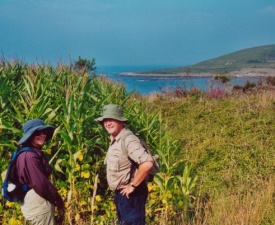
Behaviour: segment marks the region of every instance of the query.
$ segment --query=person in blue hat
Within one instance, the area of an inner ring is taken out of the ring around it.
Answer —
[[[26,122],[23,126],[24,135],[18,142],[19,148],[24,147],[31,147],[36,153],[29,151],[24,152],[19,155],[16,163],[18,176],[21,183],[27,184],[29,189],[24,198],[20,203],[21,210],[25,218],[33,225],[55,225],[56,223],[54,215],[55,207],[61,216],[63,214],[64,206],[64,202],[62,198],[58,193],[56,189],[50,181],[50,176],[52,172],[52,168],[49,164],[42,150],[43,145],[48,141],[52,139],[55,128],[53,126],[44,124],[43,120],[37,119],[33,119]]]
[[[151,155],[146,152],[138,137],[125,127],[128,119],[123,116],[123,109],[121,106],[114,104],[104,106],[102,116],[96,119],[106,130],[110,135],[111,142],[108,149],[105,160],[108,184],[111,190],[115,193],[114,197],[119,223],[125,225],[145,225],[145,205],[148,194],[148,190],[146,182],[146,178],[153,165],[153,159]],[[125,136],[125,145],[127,148],[127,153],[124,152],[122,148],[122,142]],[[125,135],[130,132],[130,135]]]

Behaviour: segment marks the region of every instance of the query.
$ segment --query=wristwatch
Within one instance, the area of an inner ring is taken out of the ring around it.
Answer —
[[[135,186],[131,181],[130,185],[135,188],[137,188],[137,186]]]

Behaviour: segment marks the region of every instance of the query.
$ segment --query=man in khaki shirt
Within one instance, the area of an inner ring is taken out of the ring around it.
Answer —
[[[123,117],[123,109],[121,106],[114,104],[104,106],[102,117],[97,118],[96,120],[101,123],[110,135],[111,141],[105,160],[107,171],[107,179],[110,189],[116,193],[114,198],[117,211],[117,214],[120,224],[127,225],[145,225],[145,205],[148,194],[148,188],[145,180],[149,172],[153,165],[153,160],[150,154],[147,153],[137,136],[133,134],[126,137],[125,144],[127,151],[127,156],[122,149],[122,139],[124,134],[129,131],[125,127],[126,122],[129,120]]]

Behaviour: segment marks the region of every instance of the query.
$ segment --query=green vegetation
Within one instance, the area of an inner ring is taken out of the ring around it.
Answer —
[[[188,91],[179,88],[174,91],[144,97],[128,93],[123,85],[111,82],[102,77],[90,76],[85,69],[82,73],[64,65],[58,65],[56,69],[49,65],[28,65],[18,61],[10,62],[2,61],[0,65],[0,152],[1,156],[0,165],[1,171],[5,171],[11,151],[16,150],[16,142],[22,135],[21,126],[27,119],[40,118],[57,127],[53,140],[45,146],[45,152],[50,158],[51,165],[55,167],[53,181],[66,201],[65,224],[103,224],[110,225],[115,224],[116,215],[111,193],[107,186],[103,162],[109,139],[103,128],[93,120],[101,114],[102,106],[109,103],[115,103],[125,106],[126,115],[131,121],[128,126],[141,136],[160,157],[161,168],[162,172],[156,175],[154,181],[148,185],[150,194],[147,205],[148,224],[198,225],[203,224],[242,224],[267,225],[275,223],[274,195],[275,191],[275,156],[275,122],[274,118],[275,100],[274,79],[268,78],[268,84],[250,85],[245,89],[237,89],[230,93],[222,90],[204,93],[197,89]],[[23,224],[23,218],[18,204],[4,201],[0,196],[0,223],[4,225],[11,224]]]
[[[91,76],[85,70],[81,73],[68,66],[59,64],[56,69],[49,65],[28,65],[18,61],[10,62],[2,61],[0,72],[0,111],[1,115],[0,124],[0,149],[1,157],[0,162],[1,172],[6,169],[10,155],[16,148],[16,142],[22,135],[22,124],[27,120],[33,118],[41,118],[48,124],[52,124],[57,128],[52,141],[45,148],[45,152],[50,158],[51,165],[55,168],[53,180],[59,191],[66,201],[66,224],[115,224],[116,214],[113,202],[113,195],[106,184],[105,169],[103,163],[109,140],[107,133],[94,119],[101,114],[103,106],[109,103],[116,103],[126,107],[126,115],[131,121],[129,127],[149,143],[155,153],[161,155],[161,162],[162,172],[155,177],[155,183],[149,184],[150,196],[148,204],[148,223],[167,223],[172,216],[181,216],[182,220],[187,220],[187,207],[195,190],[196,179],[189,164],[177,158],[181,147],[167,135],[167,128],[159,112],[147,107],[146,103],[133,98],[131,93],[127,94],[125,87],[120,84],[113,83],[101,77]],[[0,218],[1,224],[23,224],[23,218],[19,208],[19,204],[4,201],[1,195],[0,202]],[[172,196],[177,196],[177,202],[173,201]],[[175,188],[182,185],[181,189]]]
[[[274,155],[275,149],[274,144],[275,132],[274,111],[275,101],[274,88],[270,91],[264,90],[259,90],[255,93],[236,93],[218,100],[214,98],[186,98],[181,101],[174,102],[171,108],[171,101],[167,101],[165,106],[163,101],[157,102],[156,106],[161,110],[166,109],[164,115],[168,122],[168,127],[174,127],[170,131],[170,135],[181,141],[182,145],[182,157],[194,165],[199,177],[200,189],[199,196],[207,196],[205,202],[203,202],[205,208],[209,207],[209,211],[205,214],[207,224],[273,224],[275,220],[274,215],[274,185],[275,159]],[[265,207],[270,208],[265,212]]]
[[[206,72],[215,73],[226,73],[239,70],[245,68],[275,68],[275,44],[273,45],[263,46],[246,49],[228,54],[212,59],[201,62],[193,65],[175,68],[168,69],[164,69],[149,71],[145,71],[141,73],[148,74],[174,74],[183,73],[187,75],[194,73],[208,73]]]

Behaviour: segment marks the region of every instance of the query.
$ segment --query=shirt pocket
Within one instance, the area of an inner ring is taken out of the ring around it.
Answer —
[[[109,157],[108,164],[109,164],[108,166],[108,170],[114,172],[118,172],[119,170],[119,166],[120,156],[116,154],[111,155]]]

